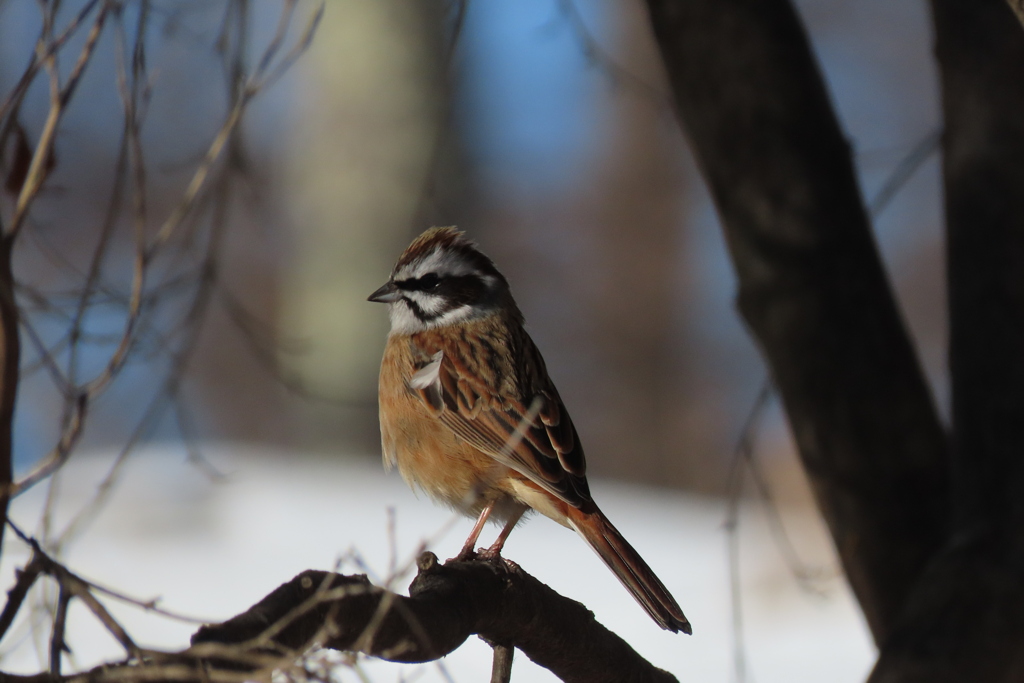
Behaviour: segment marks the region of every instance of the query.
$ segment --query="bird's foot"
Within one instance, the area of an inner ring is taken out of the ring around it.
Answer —
[[[497,544],[488,548],[478,550],[475,554],[475,558],[480,561],[485,561],[500,564],[504,564],[507,569],[515,571],[519,570],[519,566],[513,561],[501,556],[502,545]]]
[[[500,554],[502,548],[500,547],[491,546],[487,548],[476,550],[475,555],[476,559],[488,561],[497,561],[503,559]]]
[[[514,562],[500,555],[502,547],[493,546],[486,548],[473,549],[472,546],[465,546],[455,557],[450,559],[449,562],[466,562],[473,561],[490,562],[498,564],[504,564],[509,570],[518,570],[519,566]]]
[[[478,553],[471,544],[463,547],[457,555],[449,560],[449,562],[453,561],[458,562],[472,561],[478,558]]]

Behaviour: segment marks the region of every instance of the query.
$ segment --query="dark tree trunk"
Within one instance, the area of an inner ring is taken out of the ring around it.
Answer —
[[[1024,517],[1024,358],[1024,106],[1024,32],[1001,0],[933,0],[937,52],[941,74],[945,123],[944,170],[950,317],[950,363],[953,393],[953,454],[956,524],[958,533],[996,538],[1015,565],[1024,559],[1024,536],[1020,532]]]
[[[885,642],[910,591],[948,535],[947,441],[880,262],[855,178],[852,161],[801,24],[787,0],[647,0],[653,29],[665,63],[677,108],[716,203],[740,283],[739,308],[762,349],[785,406],[800,453],[848,577],[877,643]]]
[[[1024,32],[1003,0],[932,0],[945,126],[943,145],[950,322],[953,435],[951,444],[953,533],[948,551],[936,561],[912,598],[898,632],[884,648],[871,679],[873,683],[919,681],[1024,681],[1024,506],[1024,184]]]
[[[1008,4],[1013,10],[1022,24],[1024,24],[1024,0],[1008,0]]]

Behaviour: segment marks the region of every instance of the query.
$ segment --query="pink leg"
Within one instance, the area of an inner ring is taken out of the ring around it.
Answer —
[[[508,537],[526,510],[526,508],[522,508],[509,519],[493,544],[482,553],[483,557],[494,558],[500,557],[500,553]]]
[[[480,534],[494,507],[495,503],[493,501],[483,508],[462,549],[457,557],[460,559],[465,559],[474,556],[475,546]]]

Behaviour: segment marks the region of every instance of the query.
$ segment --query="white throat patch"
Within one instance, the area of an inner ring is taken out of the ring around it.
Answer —
[[[400,300],[388,305],[391,325],[390,335],[407,335],[463,322],[482,315],[490,311],[475,311],[473,307],[467,304],[453,309],[430,321],[422,321],[405,301]]]

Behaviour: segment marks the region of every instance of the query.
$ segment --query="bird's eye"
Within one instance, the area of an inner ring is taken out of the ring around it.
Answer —
[[[427,291],[435,289],[440,285],[440,279],[436,273],[428,273],[420,278],[420,286],[422,289]]]

